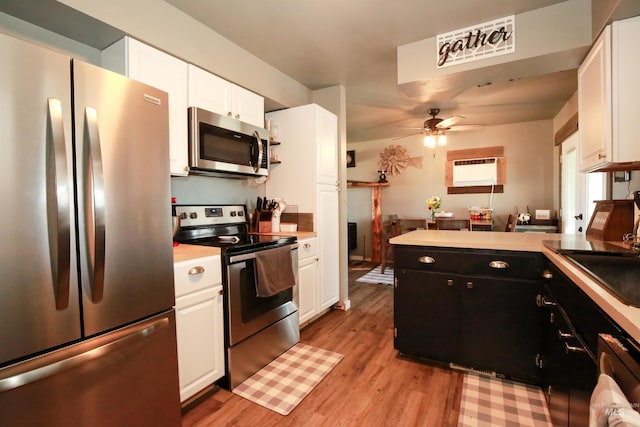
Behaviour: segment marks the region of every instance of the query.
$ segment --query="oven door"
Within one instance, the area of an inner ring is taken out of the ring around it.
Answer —
[[[270,297],[256,297],[256,252],[251,253],[228,256],[226,265],[227,283],[226,315],[228,339],[228,345],[233,346],[260,331],[297,311],[297,307],[293,301],[293,287]],[[298,280],[298,254],[298,245],[294,243],[291,247],[291,254],[292,266],[297,286]]]

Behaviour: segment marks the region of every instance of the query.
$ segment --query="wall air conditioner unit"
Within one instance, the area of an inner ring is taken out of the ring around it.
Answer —
[[[458,187],[472,186],[497,185],[497,158],[492,158],[469,159],[461,160],[455,160],[453,163],[453,186]]]

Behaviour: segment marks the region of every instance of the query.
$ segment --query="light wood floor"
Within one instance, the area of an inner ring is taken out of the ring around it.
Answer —
[[[355,278],[365,274],[367,269],[349,269],[351,309],[347,312],[335,310],[324,316],[301,331],[301,342],[343,354],[344,358],[312,392],[286,417],[248,401],[225,390],[219,390],[183,416],[183,427],[198,426],[384,426],[456,426],[463,375],[400,357],[393,347],[393,291],[391,286],[355,282]]]

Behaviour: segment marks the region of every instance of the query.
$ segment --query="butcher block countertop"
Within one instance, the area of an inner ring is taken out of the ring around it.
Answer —
[[[417,230],[390,239],[391,244],[403,245],[445,247],[518,251],[541,252],[562,271],[595,302],[637,342],[640,342],[640,308],[635,307],[624,304],[609,292],[588,274],[583,271],[562,255],[544,246],[544,240],[555,240],[578,239],[584,240],[584,236],[570,236],[559,234],[531,233],[485,232],[438,230]]]
[[[390,244],[404,245],[469,248],[474,249],[485,249],[519,251],[541,252],[543,248],[543,240],[560,239],[561,234],[529,233],[499,232],[462,231],[446,230],[416,230],[405,234],[395,237],[390,240]]]
[[[304,231],[297,231],[295,232],[281,232],[259,233],[254,233],[252,234],[269,235],[291,236],[295,236],[298,240],[317,237],[317,233],[316,232]]]
[[[185,244],[179,244],[178,246],[174,246],[173,249],[174,263],[210,256],[216,255],[220,255],[221,252],[219,248],[214,247],[193,245]]]

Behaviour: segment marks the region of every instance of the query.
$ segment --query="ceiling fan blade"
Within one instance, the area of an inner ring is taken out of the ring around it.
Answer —
[[[450,127],[447,131],[449,132],[466,131],[478,130],[482,129],[487,125],[481,124],[470,124],[466,125],[459,125]]]
[[[410,127],[400,126],[396,126],[396,128],[404,129],[415,130],[424,130],[424,128],[422,127]]]
[[[448,128],[466,118],[464,117],[459,115],[455,115],[442,120],[442,121],[437,124],[436,127],[441,128]]]
[[[392,138],[392,140],[397,140],[407,138],[413,136],[421,134],[419,133],[415,133],[411,134],[398,137]]]

